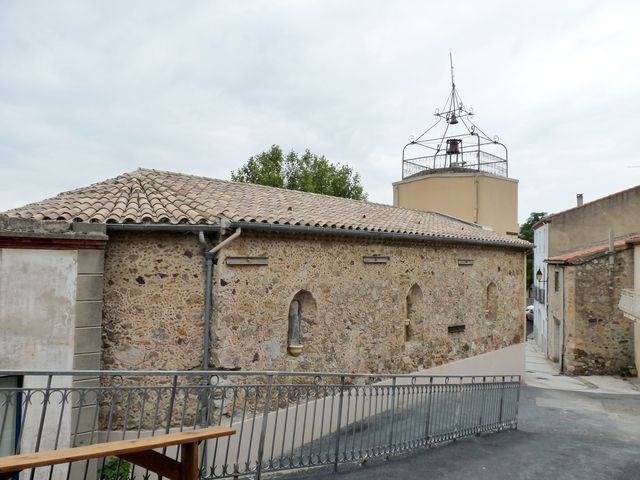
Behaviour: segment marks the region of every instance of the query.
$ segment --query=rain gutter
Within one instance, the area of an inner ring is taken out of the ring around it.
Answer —
[[[128,224],[106,223],[107,232],[112,231],[128,231],[163,232],[176,232],[189,233],[208,232],[219,233],[221,228],[219,224],[162,224],[144,223],[138,224],[134,223]]]
[[[344,237],[361,238],[372,238],[380,240],[394,240],[448,244],[458,244],[500,247],[527,251],[533,248],[533,244],[519,244],[502,241],[477,239],[461,238],[451,236],[433,235],[425,235],[405,233],[383,232],[367,230],[358,230],[337,228],[279,224],[248,222],[243,221],[239,222],[229,222],[228,226],[231,228],[241,228],[246,231],[263,231],[278,233],[294,233],[320,235],[331,235]]]

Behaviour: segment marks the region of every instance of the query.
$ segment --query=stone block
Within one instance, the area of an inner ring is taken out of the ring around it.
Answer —
[[[102,322],[102,314],[103,304],[102,300],[97,300],[93,301],[76,301],[75,311],[76,317],[75,326],[78,327],[101,326]]]
[[[79,233],[89,233],[105,235],[106,233],[106,224],[92,223],[78,222],[74,222],[72,225],[73,231]]]
[[[100,386],[99,378],[95,377],[74,376],[73,385],[74,388],[85,388],[87,389],[92,388],[96,388]]]
[[[103,391],[93,386],[80,389],[76,388],[71,395],[71,404],[74,409],[84,408],[104,402],[105,395]],[[84,378],[87,380],[79,380],[78,383],[81,384],[85,383],[90,384],[97,379],[90,379],[87,377],[75,377],[80,379]]]
[[[98,443],[99,439],[97,434],[91,434],[91,432],[87,432],[83,433],[78,433],[72,437],[73,445],[75,447],[84,446],[93,444]]]
[[[84,327],[75,329],[75,347],[74,352],[75,354],[90,353],[95,353],[100,352],[102,344],[101,333],[101,327]]]
[[[73,366],[74,370],[100,370],[101,353],[86,353],[84,354],[78,354],[74,355]]]
[[[98,468],[102,463],[103,459],[94,459],[87,461],[75,462],[71,464],[70,470],[68,478],[71,480],[81,479],[86,480],[96,480],[98,477]],[[66,468],[66,465],[63,466]]]
[[[103,296],[103,275],[79,275],[77,279],[77,287],[76,300],[102,300]]]
[[[95,429],[98,424],[97,415],[97,404],[92,404],[88,405],[84,405],[72,408],[72,421],[71,426],[72,432],[83,433],[89,433]]]
[[[104,250],[98,249],[80,249],[78,252],[78,274],[98,274],[103,273],[104,261]]]

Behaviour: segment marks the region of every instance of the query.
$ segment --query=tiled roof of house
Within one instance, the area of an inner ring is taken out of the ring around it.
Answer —
[[[546,260],[549,263],[574,265],[583,263],[606,253],[609,249],[609,242],[602,242],[595,245],[585,246],[551,257]],[[618,251],[626,249],[628,245],[640,242],[640,233],[633,233],[614,240],[614,251]]]
[[[476,225],[441,214],[393,207],[386,205],[264,186],[226,181],[204,177],[147,169],[139,169],[86,187],[62,193],[55,197],[4,212],[9,216],[45,220],[58,220],[105,223],[194,224],[217,224],[220,217],[235,222],[253,222],[381,232],[413,234],[425,237],[440,237],[503,244],[527,249],[531,244],[517,238],[496,233]]]

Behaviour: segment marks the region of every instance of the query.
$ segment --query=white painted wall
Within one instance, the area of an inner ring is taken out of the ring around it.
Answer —
[[[77,259],[77,251],[53,250],[0,249],[0,369],[71,370],[73,366]],[[61,420],[61,429],[57,448],[69,446],[70,430],[70,412],[68,408],[60,420],[60,408],[56,401],[47,406],[47,420],[43,426],[41,451],[54,448],[56,438],[57,422]],[[37,437],[43,395],[35,394],[32,399],[22,435],[21,452],[33,451]],[[46,377],[32,377],[24,378],[24,388],[46,387]],[[71,377],[58,377],[54,386],[71,387]],[[66,468],[55,468],[53,478],[62,480],[66,478]],[[48,472],[39,471],[35,478],[49,478]]]
[[[534,280],[534,285],[545,289],[545,299],[548,299],[548,280],[547,264],[543,262],[548,258],[548,248],[549,228],[548,224],[545,224],[534,231],[534,260],[533,264]],[[534,335],[536,342],[547,356],[547,313],[546,300],[544,304],[534,300]],[[535,275],[539,268],[543,275],[543,282],[537,282]]]
[[[73,363],[77,258],[76,251],[9,249],[1,249],[0,254],[0,322],[2,333],[0,337],[0,369],[72,369]]]

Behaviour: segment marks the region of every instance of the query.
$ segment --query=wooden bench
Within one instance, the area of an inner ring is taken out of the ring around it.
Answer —
[[[0,457],[0,480],[7,480],[20,471],[32,468],[111,456],[116,456],[172,480],[197,480],[199,475],[198,458],[198,443],[204,440],[233,435],[236,431],[230,428],[217,426],[213,427],[135,439],[114,441],[78,447]],[[154,449],[181,444],[181,452],[180,461],[175,460],[154,450]]]

